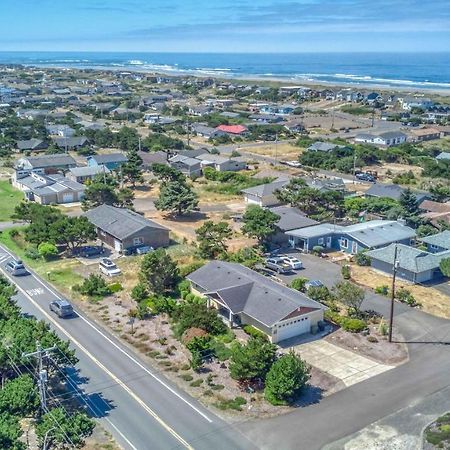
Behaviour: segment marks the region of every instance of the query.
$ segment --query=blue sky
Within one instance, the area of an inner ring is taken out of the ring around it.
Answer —
[[[0,0],[0,50],[47,51],[91,51],[262,52],[405,51],[445,51],[450,49],[450,0],[195,0]]]

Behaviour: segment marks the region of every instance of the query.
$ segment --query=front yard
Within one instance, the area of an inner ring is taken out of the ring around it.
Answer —
[[[14,208],[25,198],[22,192],[16,189],[10,184],[9,180],[5,180],[1,179],[0,182],[0,222],[3,222],[11,220],[11,217],[14,212]]]

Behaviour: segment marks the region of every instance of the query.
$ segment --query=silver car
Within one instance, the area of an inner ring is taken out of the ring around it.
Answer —
[[[7,263],[5,267],[7,271],[11,273],[11,275],[16,276],[28,275],[29,273],[25,267],[21,260],[12,260]]]

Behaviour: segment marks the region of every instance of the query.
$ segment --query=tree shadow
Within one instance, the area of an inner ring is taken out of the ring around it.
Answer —
[[[307,385],[302,391],[301,395],[290,405],[296,408],[306,407],[314,404],[318,404],[322,399],[324,390],[319,387],[311,385]]]
[[[185,215],[177,216],[169,215],[165,216],[165,219],[169,221],[180,222],[195,222],[206,219],[208,217],[206,213],[198,211],[194,211],[194,212],[183,214]]]

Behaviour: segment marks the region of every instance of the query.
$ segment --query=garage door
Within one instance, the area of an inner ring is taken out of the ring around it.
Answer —
[[[311,325],[309,317],[301,317],[287,324],[282,324],[285,326],[278,326],[277,331],[277,342],[296,336],[310,332]]]
[[[73,193],[69,192],[70,193],[63,193],[63,203],[71,203],[75,200],[74,199]]]

